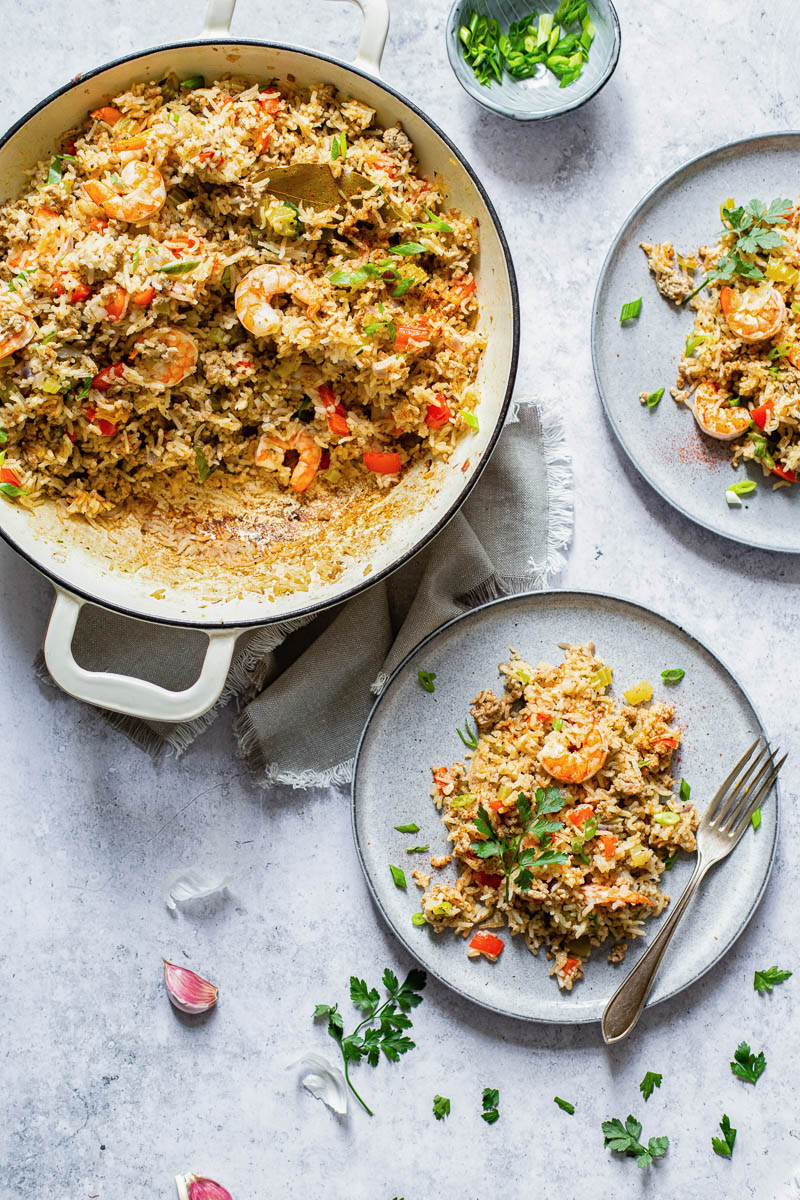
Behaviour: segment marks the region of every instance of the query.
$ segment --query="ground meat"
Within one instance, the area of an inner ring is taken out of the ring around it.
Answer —
[[[474,697],[471,707],[471,714],[481,733],[491,728],[507,715],[507,709],[505,701],[497,697],[491,689],[484,689]]]
[[[610,948],[608,955],[608,961],[612,963],[620,962],[624,959],[627,949],[627,942],[618,942]]]
[[[692,282],[686,273],[675,265],[675,251],[670,243],[652,245],[644,243],[639,243],[647,256],[649,266],[655,277],[655,282],[660,293],[678,305],[689,296],[692,290]]]

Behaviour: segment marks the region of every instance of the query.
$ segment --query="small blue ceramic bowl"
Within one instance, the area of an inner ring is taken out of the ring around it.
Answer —
[[[484,107],[503,116],[522,121],[548,120],[578,108],[598,93],[611,76],[618,62],[621,42],[619,19],[611,0],[589,0],[589,12],[596,32],[588,58],[578,79],[561,89],[558,79],[542,65],[539,74],[525,80],[516,80],[504,71],[502,81],[486,86],[479,83],[470,65],[465,61],[459,36],[459,26],[467,23],[472,12],[498,21],[504,34],[511,24],[528,15],[534,7],[537,13],[555,13],[559,0],[454,0],[449,15],[446,30],[447,52],[452,69],[464,89]]]

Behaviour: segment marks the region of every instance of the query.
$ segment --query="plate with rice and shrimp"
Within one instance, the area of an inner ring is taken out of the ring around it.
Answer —
[[[800,133],[768,135],[730,144],[688,163],[655,187],[628,217],[605,262],[595,296],[592,334],[595,375],[611,426],[634,464],[660,493],[686,515],[718,533],[759,547],[800,553],[800,524],[797,507],[800,466],[800,206],[797,169]]]
[[[698,819],[740,747],[745,750],[760,730],[760,722],[736,680],[708,649],[663,617],[623,600],[587,593],[549,592],[502,599],[458,618],[427,638],[394,673],[371,715],[358,751],[353,788],[353,815],[356,844],[372,895],[397,936],[428,970],[469,998],[505,1014],[541,1021],[581,1022],[599,1019],[605,1004],[659,926],[659,918],[681,891],[694,865]],[[724,870],[711,878],[662,969],[650,1003],[656,1003],[689,985],[722,957],[749,919],[768,879],[777,827],[777,806],[771,799],[760,824],[737,853],[735,893]]]

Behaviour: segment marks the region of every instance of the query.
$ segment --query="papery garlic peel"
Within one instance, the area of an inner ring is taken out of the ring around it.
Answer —
[[[172,963],[164,959],[164,979],[167,992],[173,1005],[183,1012],[190,1014],[198,1014],[206,1012],[216,1004],[218,996],[218,988],[207,980],[190,970]]]
[[[208,1178],[190,1174],[176,1177],[176,1185],[178,1192],[179,1200],[232,1200],[231,1194],[223,1186]]]

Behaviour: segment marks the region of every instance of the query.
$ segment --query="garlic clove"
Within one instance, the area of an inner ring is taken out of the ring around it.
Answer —
[[[164,960],[164,982],[170,1000],[175,1007],[188,1014],[198,1014],[206,1012],[216,1004],[219,990],[216,986],[192,971]]]
[[[191,1174],[176,1176],[175,1181],[179,1200],[232,1200],[231,1194],[221,1185],[206,1177],[202,1177]]]
[[[314,1052],[306,1052],[299,1058],[287,1064],[287,1070],[300,1065],[310,1069],[301,1079],[303,1086],[316,1098],[321,1100],[336,1113],[343,1114],[347,1113],[347,1086],[345,1078],[341,1070],[333,1065],[326,1057]]]

